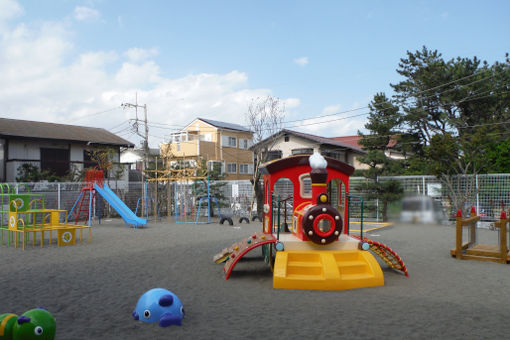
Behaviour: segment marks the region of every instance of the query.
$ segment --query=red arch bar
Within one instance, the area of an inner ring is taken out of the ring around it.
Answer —
[[[266,244],[273,244],[277,242],[277,240],[273,238],[268,240],[260,241],[251,245],[251,246],[245,249],[241,252],[238,254],[236,254],[233,260],[229,265],[228,260],[225,265],[224,270],[228,265],[228,269],[225,273],[226,275],[224,280],[228,280],[231,273],[237,262],[247,253],[253,249]],[[269,234],[265,234],[267,238],[272,237],[274,237],[273,236]]]

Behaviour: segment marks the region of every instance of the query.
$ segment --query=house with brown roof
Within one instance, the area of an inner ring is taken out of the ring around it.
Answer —
[[[400,160],[405,158],[401,152],[395,148],[398,143],[396,139],[392,137],[388,143],[385,151],[385,155],[389,158],[396,160]],[[354,136],[350,136],[332,137],[331,139],[344,143],[351,145],[362,150],[362,146],[358,143],[362,136],[356,135],[352,135]],[[355,156],[353,165],[357,169],[367,169],[368,165],[359,162]]]
[[[356,157],[365,153],[360,146],[356,146],[351,144],[330,138],[318,136],[286,129],[282,129],[280,132],[263,140],[252,147],[255,152],[261,148],[267,148],[267,161],[286,157],[294,155],[311,154],[315,151],[323,155],[349,164],[356,167]]]
[[[252,144],[253,133],[247,128],[241,125],[202,118],[197,118],[181,130],[170,135],[170,143],[161,145],[161,153],[163,157],[167,158],[171,166],[179,164],[189,167],[197,167],[201,161],[205,161],[207,165],[208,169],[218,169],[223,174],[225,174],[225,180],[248,180],[252,177],[253,171],[253,152],[249,149]]]
[[[113,160],[114,164],[119,162],[120,149],[134,147],[132,143],[101,128],[96,128],[71,125],[32,121],[0,118],[0,182],[14,182],[18,174],[18,168],[25,163],[33,164],[41,170],[45,170],[62,177],[72,170],[81,170],[94,164],[90,157],[90,148],[95,147],[108,147],[114,150]]]

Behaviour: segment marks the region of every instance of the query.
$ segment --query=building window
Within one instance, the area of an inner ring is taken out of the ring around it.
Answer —
[[[232,147],[236,147],[237,145],[237,139],[236,137],[226,136],[222,136],[222,145],[225,146]]]
[[[227,163],[227,173],[237,173],[237,164],[235,163]]]
[[[344,153],[340,152],[330,151],[326,152],[323,152],[321,153],[323,156],[332,158],[338,160],[343,160],[344,158]]]
[[[286,135],[284,137],[284,141],[287,142],[289,142],[290,138],[290,136]]]
[[[200,134],[199,136],[199,140],[202,141],[211,142],[212,140],[212,134],[208,133],[206,134]]]
[[[282,158],[282,151],[280,150],[271,150],[273,151],[268,151],[267,156],[267,161],[269,161]]]
[[[313,148],[301,148],[299,149],[293,149],[292,151],[292,155],[302,155],[313,154]]]
[[[52,174],[59,176],[64,176],[68,174],[70,167],[70,154],[69,149],[60,149],[44,148],[40,148],[41,170],[44,171],[48,171]]]
[[[239,148],[243,149],[247,149],[252,145],[251,140],[245,139],[239,139]]]
[[[240,164],[239,169],[239,173],[242,174],[253,174],[253,164]]]
[[[181,150],[181,145],[182,144],[178,143],[177,142],[176,147],[177,152],[180,152]]]
[[[92,152],[89,150],[84,150],[83,159],[84,164],[84,168],[93,168],[99,165],[97,161],[92,159]]]
[[[223,174],[224,172],[224,163],[221,161],[209,161],[208,164],[208,170],[214,172],[218,172],[216,173]]]

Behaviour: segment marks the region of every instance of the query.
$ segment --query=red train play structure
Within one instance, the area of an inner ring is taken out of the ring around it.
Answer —
[[[264,256],[273,271],[273,288],[332,290],[339,290],[384,285],[384,278],[380,266],[369,250],[380,256],[387,264],[407,275],[407,270],[401,258],[390,248],[380,243],[354,235],[349,234],[348,201],[349,177],[355,169],[348,164],[316,154],[311,156],[301,155],[286,158],[267,163],[261,168],[264,178],[264,212],[262,232],[252,235],[224,250],[213,259],[217,262],[225,262],[224,269],[227,280],[236,264],[246,253],[261,246]],[[279,208],[274,194],[277,183],[283,179],[292,184],[293,192],[292,221],[280,221],[281,213],[274,211]]]

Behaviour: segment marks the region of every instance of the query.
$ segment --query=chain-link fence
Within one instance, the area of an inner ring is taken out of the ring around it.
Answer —
[[[483,174],[481,175],[470,175],[463,177],[453,178],[449,184],[459,193],[464,196],[464,213],[469,214],[470,207],[475,207],[476,211],[484,221],[490,221],[498,219],[502,210],[508,210],[510,206],[510,174]],[[456,209],[447,184],[443,183],[434,176],[387,176],[378,178],[378,181],[394,180],[399,182],[403,189],[405,196],[421,195],[431,197],[440,202],[445,212],[449,216],[455,216]],[[382,218],[382,201],[379,199],[365,201],[365,206],[364,217],[379,220]],[[368,180],[363,177],[351,177],[350,182],[350,193],[367,196],[358,189],[361,183]],[[393,218],[400,212],[401,202],[397,201],[389,205],[390,214]]]
[[[197,208],[201,197],[208,194],[218,199],[221,215],[241,217],[250,215],[253,188],[249,180],[243,181],[210,181],[208,191],[205,182],[191,181],[183,183],[129,182],[117,183],[113,181],[108,183],[111,188],[128,207],[139,216],[160,217],[169,215],[174,216],[178,212],[180,199],[179,193],[185,191],[187,196],[192,198],[189,204]],[[452,182],[459,192],[465,192],[467,197],[464,208],[467,212],[473,205],[482,219],[487,221],[498,219],[502,210],[508,210],[510,206],[510,174],[487,174],[471,176]],[[8,193],[31,193],[44,198],[45,208],[71,211],[76,204],[85,183],[56,183],[41,182],[37,183],[5,183],[0,186],[0,211],[8,211]],[[405,196],[418,195],[425,195],[440,201],[446,213],[450,216],[456,214],[447,186],[433,176],[394,176],[390,177],[380,177],[378,181],[397,180],[403,188]],[[360,185],[368,179],[361,177],[350,177],[350,193],[364,197],[364,219],[382,220],[382,201],[378,199],[366,199],[367,195],[359,189]],[[276,182],[274,193],[290,207],[292,207],[293,185],[287,178]],[[104,200],[98,199],[94,208],[94,216],[109,217],[118,215]],[[399,217],[401,202],[393,202],[388,208],[390,217]],[[350,210],[353,218],[360,218],[357,207]],[[201,208],[203,213],[208,212],[207,199]],[[212,207],[216,212],[216,205]]]

